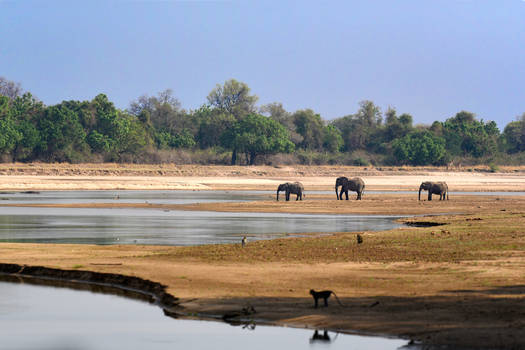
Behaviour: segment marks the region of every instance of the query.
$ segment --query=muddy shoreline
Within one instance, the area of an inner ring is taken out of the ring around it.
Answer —
[[[19,277],[30,277],[49,281],[50,285],[56,282],[72,282],[80,284],[88,284],[92,286],[96,286],[113,288],[128,292],[137,293],[142,295],[162,308],[173,308],[179,305],[178,298],[166,292],[166,286],[159,283],[136,277],[112,273],[102,273],[84,270],[68,270],[58,269],[41,266],[24,265],[4,263],[0,263],[0,273],[6,276]]]

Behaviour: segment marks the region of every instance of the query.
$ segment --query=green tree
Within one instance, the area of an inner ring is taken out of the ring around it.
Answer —
[[[6,96],[1,95],[0,98],[0,154],[9,154],[15,147],[17,143],[22,137],[16,127],[16,124],[12,116],[12,112],[10,107],[9,98]]]
[[[405,113],[398,117],[396,114],[396,110],[390,107],[385,114],[385,131],[384,142],[390,142],[395,139],[403,137],[407,134],[413,129],[412,125],[413,119],[411,115]]]
[[[44,112],[45,106],[29,93],[25,93],[21,96],[19,96],[11,100],[11,112],[18,131],[21,137],[18,141],[13,151],[13,160],[27,161],[35,158],[35,152],[41,141],[41,136],[37,126],[37,122]]]
[[[469,112],[461,111],[455,117],[447,119],[443,124],[443,135],[446,141],[447,150],[454,155],[466,156],[468,155],[476,157],[489,156],[497,153],[497,143],[499,135],[499,131],[495,122],[491,121],[487,123],[476,120],[475,115]]]
[[[374,135],[377,135],[381,128],[382,118],[380,108],[371,101],[366,100],[359,103],[360,107],[356,114],[350,115],[334,120],[333,125],[338,128],[343,136],[344,144],[344,149],[347,151],[352,151],[358,149],[366,149],[369,144],[372,140]]]
[[[194,117],[199,126],[197,134],[197,141],[201,149],[217,146],[221,144],[221,135],[227,130],[232,128],[236,120],[234,116],[216,109],[212,109],[206,106],[204,106],[194,112]]]
[[[393,154],[397,162],[402,164],[419,165],[425,165],[430,164],[437,165],[441,165],[446,157],[445,140],[432,134],[430,131],[424,130],[422,131],[415,131],[401,138],[396,139],[392,142]]]
[[[505,140],[507,151],[509,153],[514,153],[521,152],[525,151],[525,113],[523,113],[518,119],[517,121],[511,122],[504,128],[503,136]]]
[[[303,140],[303,136],[296,132],[296,126],[294,123],[294,115],[284,109],[282,103],[275,102],[273,103],[267,104],[260,107],[261,114],[266,115],[275,120],[285,127],[288,132],[290,136],[290,139],[296,146],[301,144]]]
[[[302,142],[298,146],[304,149],[316,149],[318,150],[322,149],[324,133],[324,124],[320,116],[310,109],[298,110],[293,115],[293,121],[296,127],[296,132],[302,136]]]
[[[344,142],[341,133],[335,126],[331,125],[327,125],[323,130],[323,146],[322,144],[324,150],[332,153],[339,152],[343,146]]]
[[[64,105],[59,104],[46,109],[42,117],[38,122],[38,127],[42,136],[42,141],[39,146],[41,154],[49,161],[62,161],[75,162],[81,160],[88,150],[85,132],[79,120],[78,115]]]
[[[225,147],[245,154],[250,165],[254,165],[257,156],[284,152],[288,153],[294,151],[294,145],[289,139],[286,130],[282,125],[270,118],[261,115],[251,114],[235,123],[231,129],[226,130],[222,137],[222,142]]]
[[[255,104],[259,98],[255,95],[250,95],[250,89],[247,84],[238,81],[234,79],[230,79],[224,83],[224,85],[217,84],[215,88],[210,92],[207,98],[209,103],[212,107],[217,108],[226,113],[233,115],[238,120],[249,114],[256,112]]]
[[[215,88],[211,91],[207,98],[210,106],[221,113],[233,116],[238,121],[250,114],[256,112],[255,104],[259,98],[255,95],[250,95],[250,89],[246,83],[239,82],[234,79],[230,79],[224,83],[224,85],[217,84]],[[236,164],[237,156],[237,149],[233,147],[231,162],[232,165]]]

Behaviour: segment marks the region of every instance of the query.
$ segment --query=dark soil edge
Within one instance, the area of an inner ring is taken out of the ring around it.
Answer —
[[[136,292],[153,298],[154,302],[162,308],[172,308],[179,305],[179,299],[166,292],[166,286],[159,283],[137,277],[123,275],[110,273],[104,273],[81,270],[64,270],[39,266],[32,266],[4,263],[0,263],[0,274],[25,277],[72,282],[111,287],[128,291]]]

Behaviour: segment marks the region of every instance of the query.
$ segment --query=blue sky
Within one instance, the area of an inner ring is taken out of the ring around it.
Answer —
[[[71,99],[80,100],[91,99],[99,93],[105,93],[120,108],[127,108],[131,101],[144,94],[154,95],[170,87],[185,109],[194,109],[206,102],[206,97],[215,85],[231,78],[247,83],[261,104],[280,101],[289,112],[310,107],[327,120],[357,112],[359,100],[372,100],[384,110],[389,106],[413,115],[415,123],[429,123],[451,117],[461,110],[473,111],[480,119],[496,121],[501,129],[525,111],[525,0],[464,0],[262,1],[0,1],[0,76],[16,81],[48,105]]]

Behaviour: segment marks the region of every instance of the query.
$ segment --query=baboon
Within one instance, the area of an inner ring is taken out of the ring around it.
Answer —
[[[361,235],[359,234],[357,234],[357,243],[359,244],[363,243],[363,239]]]
[[[316,291],[312,289],[311,288],[310,293],[314,299],[315,304],[314,307],[317,308],[318,306],[318,299],[322,298],[324,301],[325,307],[329,306],[327,301],[329,297],[333,294],[339,304],[339,305],[343,306],[342,304],[335,293],[334,291],[328,290],[316,292]]]

